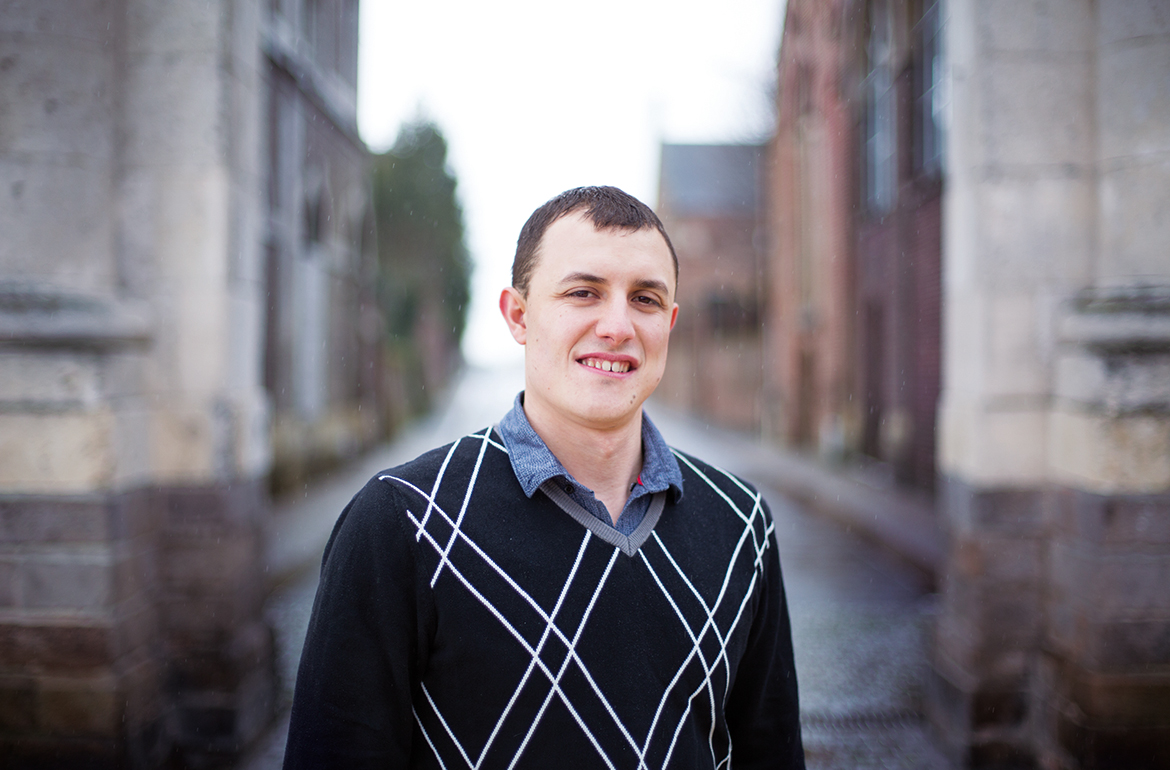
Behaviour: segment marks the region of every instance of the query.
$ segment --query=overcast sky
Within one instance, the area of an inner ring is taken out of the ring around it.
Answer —
[[[393,143],[401,124],[421,114],[435,120],[447,138],[475,266],[472,307],[463,349],[471,361],[484,362],[520,355],[495,308],[499,290],[508,283],[511,258],[520,227],[534,208],[564,189],[589,184],[614,184],[653,205],[656,198],[659,144],[761,141],[773,125],[770,97],[785,0],[725,0],[720,4],[690,0],[593,0],[586,4],[528,0],[428,0],[424,2],[363,1],[361,5],[358,104],[359,129],[373,151],[383,151]]]

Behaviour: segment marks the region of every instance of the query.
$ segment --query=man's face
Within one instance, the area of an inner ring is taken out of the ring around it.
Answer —
[[[641,406],[661,380],[666,360],[669,334],[677,315],[673,261],[668,246],[656,229],[598,230],[582,214],[572,213],[551,224],[542,239],[526,298],[510,286],[501,294],[501,307],[515,340],[525,346],[526,383],[525,410],[535,427],[555,423],[602,429],[619,427],[640,414]]]

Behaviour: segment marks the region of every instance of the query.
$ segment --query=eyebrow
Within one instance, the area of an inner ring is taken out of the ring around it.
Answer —
[[[566,276],[561,279],[560,284],[580,282],[602,285],[609,285],[609,280],[589,273],[579,272],[575,272]],[[634,287],[638,289],[655,290],[669,295],[669,288],[665,282],[657,279],[640,279],[634,282]]]

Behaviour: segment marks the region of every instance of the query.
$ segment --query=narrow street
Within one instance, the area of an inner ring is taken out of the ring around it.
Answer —
[[[758,460],[754,439],[714,429],[650,404],[647,410],[671,445],[749,478],[764,490],[774,515],[791,616],[801,697],[803,733],[809,770],[864,770],[872,767],[905,770],[948,770],[951,766],[940,752],[922,716],[922,686],[926,671],[926,640],[934,601],[920,572],[828,520],[812,515],[768,486],[766,465]],[[521,385],[519,366],[508,372],[469,369],[439,412],[356,464],[323,481],[295,500],[283,501],[274,514],[270,567],[286,578],[267,603],[266,614],[277,630],[283,715],[261,744],[238,765],[238,770],[272,770],[280,767],[287,726],[287,709],[316,585],[320,548],[341,507],[371,474],[500,419]]]

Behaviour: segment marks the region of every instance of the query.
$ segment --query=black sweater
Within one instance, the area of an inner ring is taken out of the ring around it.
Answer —
[[[639,530],[627,539],[574,505],[560,489],[548,485],[528,500],[516,480],[499,434],[487,429],[375,477],[345,508],[326,547],[322,575],[297,680],[284,768],[586,767],[635,768],[803,768],[796,683],[786,603],[770,514],[758,492],[735,477],[676,452],[683,471],[685,495],[676,504],[659,495]]]

